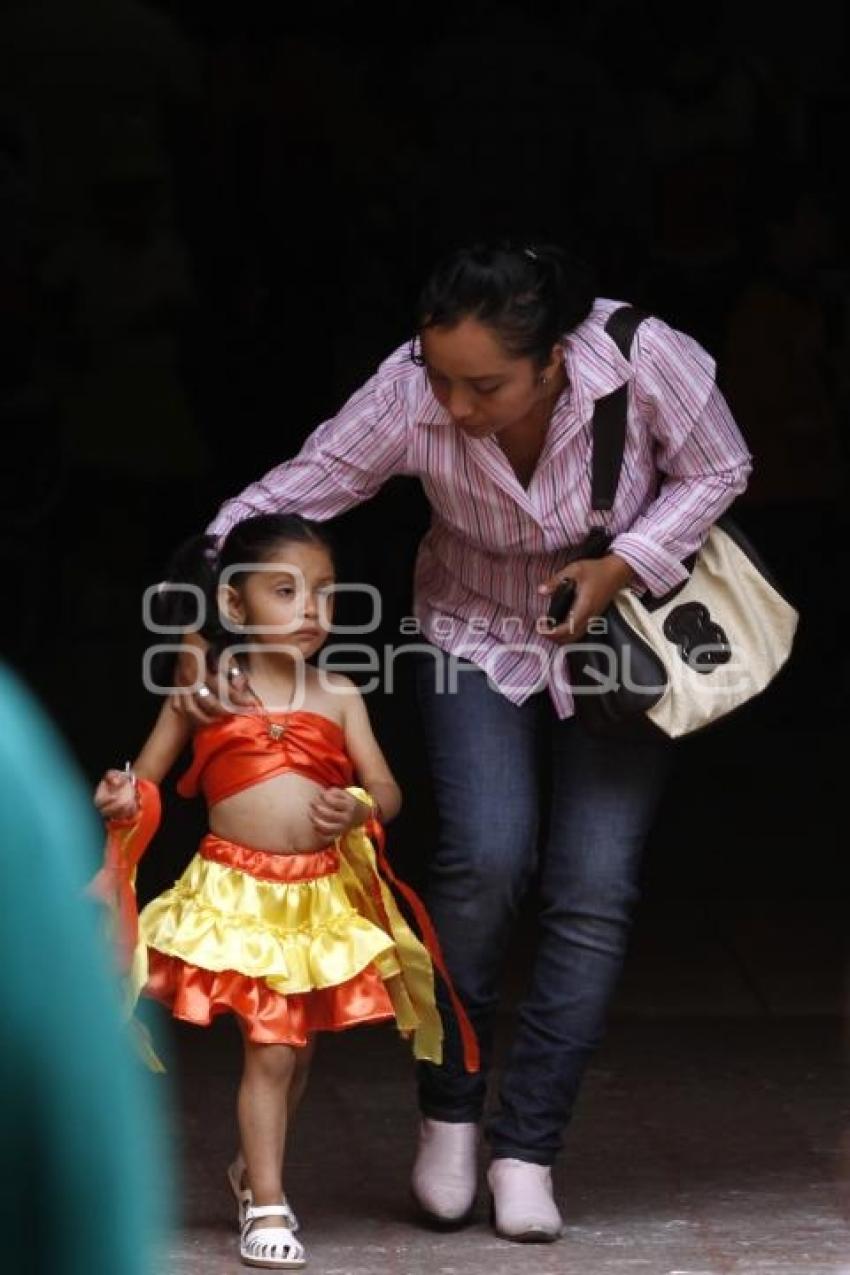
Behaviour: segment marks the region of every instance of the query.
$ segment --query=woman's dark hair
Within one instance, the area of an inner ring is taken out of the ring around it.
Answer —
[[[478,244],[454,251],[437,265],[420,294],[416,317],[419,332],[433,326],[452,327],[470,316],[492,328],[513,357],[528,357],[541,367],[547,362],[557,341],[588,317],[596,295],[594,273],[586,263],[572,257],[556,245],[540,243],[519,245],[506,240],[490,244]],[[423,362],[414,345],[410,354],[415,362]]]
[[[235,640],[233,632],[224,628],[220,621],[217,594],[221,573],[229,567],[265,562],[285,543],[304,543],[324,547],[334,562],[336,556],[333,541],[325,527],[294,514],[270,514],[251,517],[235,524],[218,549],[216,538],[208,535],[194,536],[182,543],[170,559],[162,584],[193,585],[200,589],[204,600],[204,621],[198,631],[209,643],[208,663],[214,665],[222,651]],[[197,625],[198,595],[184,590],[162,587],[156,596],[151,612],[156,623],[179,629]],[[160,661],[155,661],[154,678],[161,685],[165,680],[166,670]],[[229,578],[229,583],[238,584],[241,577],[251,572],[234,572]]]

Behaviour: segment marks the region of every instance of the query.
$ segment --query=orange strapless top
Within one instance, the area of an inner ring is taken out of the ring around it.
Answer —
[[[194,737],[192,764],[175,786],[182,796],[193,797],[201,790],[209,806],[278,774],[292,772],[300,774],[324,786],[347,787],[354,781],[353,766],[345,750],[342,726],[321,715],[303,709],[289,712],[268,714],[274,725],[283,731],[278,739],[273,737],[267,720],[258,715],[231,715],[198,730]]]

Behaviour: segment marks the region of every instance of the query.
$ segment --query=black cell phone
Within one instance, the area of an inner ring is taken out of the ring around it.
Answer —
[[[556,626],[563,624],[569,614],[575,599],[576,587],[574,580],[568,579],[561,582],[552,593],[548,610],[548,616]]]

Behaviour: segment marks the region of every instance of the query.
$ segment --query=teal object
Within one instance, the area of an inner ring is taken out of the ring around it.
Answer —
[[[82,779],[48,718],[14,675],[0,666],[0,1052],[0,1268],[11,1275],[156,1275],[164,1269],[156,1254],[165,1231],[169,1176],[160,1120],[164,1080],[144,1073],[121,1017],[117,974],[104,935],[99,907],[82,892],[99,863],[104,833]]]

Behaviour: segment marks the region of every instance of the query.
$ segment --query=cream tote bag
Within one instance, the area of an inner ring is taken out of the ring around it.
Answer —
[[[603,616],[592,622],[584,641],[567,650],[577,716],[597,734],[650,725],[675,738],[708,726],[763,692],[789,658],[799,617],[751,546],[729,518],[721,518],[691,562],[689,579],[661,599],[622,589]],[[611,509],[619,477],[625,440],[627,385],[597,403],[593,426],[593,509]],[[634,332],[645,316],[628,306],[612,313],[605,327],[628,359]],[[596,557],[607,551],[611,536],[597,527],[574,556]]]

